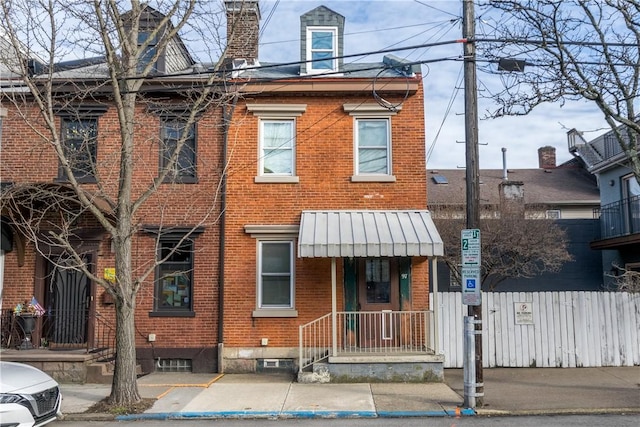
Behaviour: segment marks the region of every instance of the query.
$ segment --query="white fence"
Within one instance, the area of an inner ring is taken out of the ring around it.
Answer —
[[[534,292],[482,293],[483,367],[576,367],[629,366],[640,365],[640,295],[620,292]],[[463,319],[467,314],[467,306],[461,304],[461,292],[439,293],[439,330],[440,350],[445,356],[445,368],[461,368],[463,364]]]

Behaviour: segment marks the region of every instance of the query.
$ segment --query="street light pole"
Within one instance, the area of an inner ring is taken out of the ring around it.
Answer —
[[[480,224],[479,198],[478,121],[476,63],[475,46],[474,42],[475,32],[475,21],[473,0],[463,0],[463,36],[466,41],[463,48],[464,56],[464,80],[465,114],[466,192],[466,229],[478,229]],[[468,305],[468,314],[476,321],[475,348],[475,389],[476,405],[480,407],[483,405],[483,398],[484,394],[482,364],[482,338],[481,331],[482,305]]]

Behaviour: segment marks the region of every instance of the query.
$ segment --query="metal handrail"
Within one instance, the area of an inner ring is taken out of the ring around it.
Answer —
[[[37,318],[35,329],[29,332],[25,331],[21,324],[11,310],[4,311],[0,317],[1,330],[0,347],[5,348],[19,348],[25,337],[29,337],[34,348],[45,348],[60,350],[72,350],[83,349],[87,354],[102,351],[112,351],[115,347],[115,328],[105,316],[98,312],[91,314],[84,310],[57,310],[49,309],[42,316]],[[88,325],[93,325],[90,331]]]
[[[632,197],[620,200],[600,207],[599,211],[599,215],[601,227],[601,238],[603,239],[623,236],[640,233],[640,196],[632,196]]]
[[[350,356],[369,357],[387,355],[425,354],[434,354],[431,335],[432,331],[433,311],[398,311],[385,310],[381,311],[336,312],[337,341],[335,345],[340,356]],[[299,368],[300,372],[318,362],[325,360],[329,357],[334,344],[332,339],[333,325],[331,312],[313,321],[299,327]]]

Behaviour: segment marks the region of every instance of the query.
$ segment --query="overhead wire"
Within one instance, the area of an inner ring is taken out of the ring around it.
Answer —
[[[463,75],[462,74],[463,67],[460,67],[459,73],[452,93],[450,97],[443,117],[441,121],[435,136],[427,151],[426,158],[427,163],[428,163],[432,155],[436,145],[439,140],[440,135],[445,123],[447,120],[458,94],[460,91],[460,86],[462,82]]]

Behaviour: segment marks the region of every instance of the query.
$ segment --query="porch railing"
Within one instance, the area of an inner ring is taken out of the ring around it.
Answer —
[[[331,313],[299,327],[299,366],[300,372],[314,363],[325,360],[330,356],[358,356],[363,357],[420,354],[434,354],[432,342],[432,327],[433,311],[397,311],[385,310],[381,311],[336,312],[336,332],[337,342],[333,343],[333,317]]]
[[[2,333],[0,343],[1,348],[16,348],[20,349],[35,348],[65,350],[82,349],[88,353],[115,349],[115,328],[111,321],[98,312],[90,314],[85,310],[55,310],[49,309],[44,315],[36,319],[33,330],[25,330],[24,322],[20,322],[10,309],[3,312],[0,320]],[[24,347],[25,337],[30,342],[29,347]]]

